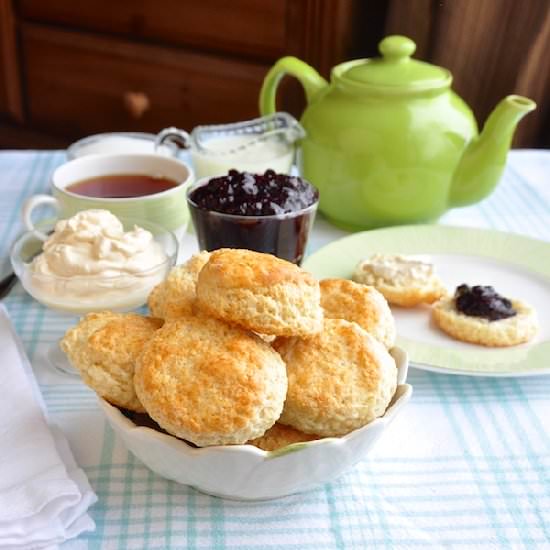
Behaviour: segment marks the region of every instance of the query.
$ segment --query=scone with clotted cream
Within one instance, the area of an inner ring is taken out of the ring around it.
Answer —
[[[386,299],[390,304],[405,307],[413,307],[423,303],[431,304],[446,294],[446,289],[436,272],[435,267],[428,259],[423,257],[376,253],[358,263],[352,276],[353,281],[363,284],[374,286]]]

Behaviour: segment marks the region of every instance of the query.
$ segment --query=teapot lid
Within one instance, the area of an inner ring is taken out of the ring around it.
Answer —
[[[405,93],[436,89],[449,86],[452,79],[451,72],[441,67],[410,58],[416,49],[416,43],[407,37],[398,35],[393,35],[385,38],[379,43],[379,50],[382,57],[366,59],[344,64],[350,67],[340,76],[347,81],[362,85],[366,89],[378,89],[389,92]]]

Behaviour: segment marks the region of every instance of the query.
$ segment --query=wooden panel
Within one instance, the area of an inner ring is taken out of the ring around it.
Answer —
[[[423,59],[430,59],[432,51],[432,31],[435,24],[436,14],[434,11],[434,4],[433,0],[392,0],[389,7],[386,26],[388,34],[402,34],[409,37],[415,41],[416,47],[415,57]]]
[[[355,16],[359,9],[359,3],[352,0],[290,0],[288,4],[287,52],[296,56],[313,65],[324,77],[329,77],[331,68],[335,65],[348,59],[349,53],[357,38],[354,30]],[[368,23],[363,21],[363,26]]]
[[[12,149],[62,149],[67,147],[73,141],[67,138],[57,138],[46,133],[41,133],[15,124],[5,123],[0,123],[0,150],[5,148]]]
[[[173,44],[198,46],[205,50],[234,52],[258,59],[271,59],[283,54],[285,49],[286,0],[202,0],[198,1],[170,0],[115,0],[96,0],[89,2],[80,2],[72,0],[19,0],[18,4],[22,17],[36,21],[59,24],[71,27],[115,34],[133,38]]]
[[[212,56],[177,52],[161,48],[99,38],[81,33],[75,34],[28,24],[23,26],[22,43],[26,67],[29,119],[34,126],[58,135],[77,137],[95,132],[113,130],[136,130],[156,132],[163,127],[175,125],[189,130],[197,124],[227,122],[255,117],[258,113],[258,95],[262,80],[269,67],[259,64],[233,61]]]
[[[516,80],[516,89],[518,93],[528,96],[535,100],[538,105],[537,111],[523,122],[519,127],[515,139],[515,143],[528,145],[535,144],[541,147],[550,148],[550,61],[548,57],[550,41],[550,9],[547,9],[545,17],[540,17],[540,24],[533,34],[531,42],[526,52]]]
[[[420,57],[450,69],[454,77],[453,88],[473,109],[481,126],[498,101],[508,94],[519,93],[532,98],[538,103],[538,109],[519,124],[514,141],[515,146],[541,146],[550,142],[548,123],[550,116],[550,63],[548,59],[548,45],[550,41],[550,2],[546,0],[485,0],[477,2],[469,0],[392,0],[386,28],[387,33],[399,33],[409,35],[420,44]]]
[[[16,42],[16,25],[11,0],[0,0],[0,113],[4,118],[8,118],[20,122],[23,120],[23,114]]]
[[[16,110],[27,134],[14,136],[14,144],[29,135],[33,144],[49,134],[53,139],[69,140],[95,131],[114,130],[157,130],[166,125],[179,125],[188,129],[200,123],[231,121],[258,116],[257,101],[261,83],[268,69],[279,56],[293,54],[307,61],[325,75],[335,63],[351,58],[352,52],[365,52],[383,29],[381,14],[386,10],[360,0],[161,0],[99,0],[83,3],[72,0],[0,0],[0,6],[15,6],[21,51],[18,60],[14,52],[0,59],[0,118],[7,102],[2,87],[6,81],[11,85],[11,118]],[[286,79],[279,93],[279,107],[300,116],[304,105],[302,88],[294,79]],[[7,35],[4,27],[0,27],[0,52]],[[12,68],[8,79],[5,75],[9,63]]]
[[[360,0],[288,0],[287,32],[286,40],[287,48],[286,53],[298,57],[311,65],[328,80],[333,66],[349,59],[354,55],[365,53],[365,45],[369,44],[373,31],[366,33],[365,31],[371,23],[370,18],[375,11],[366,9],[367,3]],[[302,87],[295,79],[287,78],[281,83],[278,94],[278,108],[288,111],[299,118],[306,104]]]

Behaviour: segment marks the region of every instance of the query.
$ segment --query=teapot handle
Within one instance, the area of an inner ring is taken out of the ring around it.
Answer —
[[[265,76],[260,93],[259,105],[261,116],[276,113],[276,104],[275,100],[276,96],[277,88],[282,78],[287,74],[293,76],[299,80],[305,91],[307,102],[310,103],[314,96],[321,90],[328,86],[327,81],[314,69],[304,62],[293,56],[287,56],[278,60]]]

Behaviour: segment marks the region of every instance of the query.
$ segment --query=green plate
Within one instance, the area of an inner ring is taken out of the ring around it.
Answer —
[[[529,343],[506,348],[490,348],[457,341],[443,333],[431,323],[429,306],[406,308],[391,307],[396,319],[398,336],[397,344],[408,352],[413,367],[449,374],[488,376],[522,376],[550,374],[550,243],[504,232],[437,225],[395,227],[357,233],[329,244],[307,258],[303,267],[319,278],[350,278],[354,268],[359,261],[375,252],[429,255],[444,283],[451,292],[461,283],[491,285],[502,295],[529,303],[536,308],[540,326],[538,335]]]

